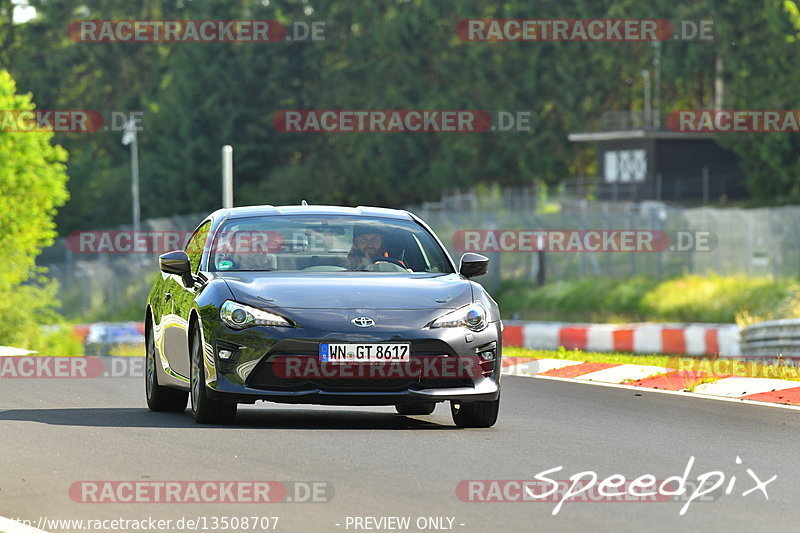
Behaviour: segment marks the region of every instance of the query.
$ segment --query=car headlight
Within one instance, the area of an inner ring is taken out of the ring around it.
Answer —
[[[445,314],[439,317],[430,324],[428,328],[465,327],[476,332],[481,331],[488,326],[487,312],[484,306],[479,303],[472,303]]]
[[[276,314],[235,302],[231,300],[227,300],[220,308],[220,318],[224,324],[233,329],[239,330],[258,325],[264,326],[293,327],[293,324],[286,319]]]

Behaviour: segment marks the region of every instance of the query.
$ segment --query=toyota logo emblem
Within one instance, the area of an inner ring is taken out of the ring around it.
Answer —
[[[351,323],[358,327],[364,328],[374,326],[375,322],[372,318],[366,317],[357,317],[353,319],[352,318]]]

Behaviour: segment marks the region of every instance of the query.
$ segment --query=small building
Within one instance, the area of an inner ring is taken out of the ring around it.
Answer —
[[[597,148],[597,160],[598,176],[591,180],[569,180],[569,188],[592,192],[597,199],[614,200],[651,200],[696,203],[717,202],[721,200],[745,198],[749,196],[737,156],[716,143],[715,134],[670,131],[659,127],[645,127],[640,112],[605,113],[602,123],[602,131],[573,133],[568,136],[569,141],[580,143],[594,143]]]

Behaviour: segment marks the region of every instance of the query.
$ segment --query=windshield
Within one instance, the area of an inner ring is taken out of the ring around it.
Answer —
[[[431,273],[453,273],[452,267],[443,250],[428,231],[414,221],[369,217],[312,215],[290,216],[282,215],[231,219],[223,223],[215,235],[209,261],[209,271],[257,271],[358,272]]]

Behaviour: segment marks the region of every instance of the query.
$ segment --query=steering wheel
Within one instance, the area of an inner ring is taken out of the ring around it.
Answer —
[[[376,265],[382,263],[389,263],[401,268],[404,272],[408,270],[406,266],[400,260],[388,257],[380,257],[372,260],[372,265]]]

